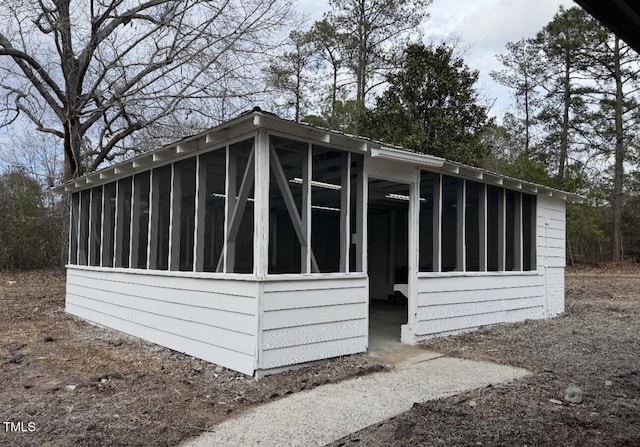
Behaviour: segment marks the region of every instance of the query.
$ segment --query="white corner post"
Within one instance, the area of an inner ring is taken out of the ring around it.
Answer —
[[[408,315],[407,324],[401,326],[401,342],[405,344],[415,344],[415,338],[414,331],[416,322],[417,302],[417,275],[419,267],[419,250],[412,250],[411,247],[419,247],[420,179],[420,169],[416,167],[416,177],[415,181],[409,184],[409,198],[410,196],[408,215],[408,248]]]
[[[270,160],[269,156],[270,148],[269,137],[265,129],[259,129],[256,137],[254,149],[255,163],[254,214],[254,274],[260,278],[266,277],[268,273],[269,224],[269,183],[270,179],[269,164]]]

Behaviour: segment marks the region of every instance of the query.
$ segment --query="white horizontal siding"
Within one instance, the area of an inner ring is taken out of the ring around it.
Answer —
[[[437,277],[427,277],[419,278],[417,284],[417,302],[416,321],[414,333],[418,339],[434,335],[473,329],[482,326],[504,322],[511,322],[531,318],[543,318],[544,294],[544,277],[535,274],[505,275],[490,274],[486,276],[475,275],[471,276],[456,275]]]
[[[564,272],[564,268],[560,267],[548,268],[546,273],[547,283],[546,291],[547,295],[547,305],[546,314],[549,316],[555,316],[565,311],[565,299]]]
[[[428,336],[476,329],[482,326],[503,323],[522,321],[526,319],[532,319],[541,318],[542,312],[542,305],[533,308],[515,309],[484,314],[468,315],[451,318],[423,321],[419,321],[416,326],[416,334],[423,337]]]
[[[543,304],[540,295],[514,298],[507,299],[499,298],[501,294],[494,292],[494,300],[479,301],[462,303],[443,304],[432,306],[423,306],[418,308],[417,317],[418,321],[429,321],[433,315],[437,315],[439,319],[456,318],[460,316],[461,308],[464,308],[463,312],[468,316],[472,315],[493,314],[520,309],[538,308]],[[512,294],[517,293],[517,289],[512,289]]]
[[[258,287],[256,281],[210,279],[176,276],[155,276],[148,274],[87,270],[69,268],[67,274],[66,310],[70,313],[104,326],[113,328],[190,355],[251,375],[255,371],[257,344],[257,295]]]
[[[564,269],[566,262],[566,202],[549,197],[539,196],[537,203],[537,249],[538,271],[545,277],[545,315],[550,316],[558,315],[564,311]]]
[[[538,196],[537,203],[537,223],[536,227],[537,235],[537,264],[539,268],[547,266],[550,267],[564,267],[566,262],[566,254],[565,250],[566,244],[566,219],[565,214],[566,204],[564,201],[545,196]]]
[[[262,335],[259,358],[259,369],[269,369],[333,357],[366,351],[368,330],[367,321],[368,304],[367,277],[351,278],[272,280],[263,283],[261,322]]]

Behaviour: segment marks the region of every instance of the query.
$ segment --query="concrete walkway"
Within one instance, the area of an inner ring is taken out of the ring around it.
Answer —
[[[259,446],[321,446],[354,432],[409,410],[414,402],[422,402],[456,394],[468,390],[511,381],[530,374],[527,370],[494,364],[446,357],[429,351],[414,352],[399,360],[393,371],[376,373],[333,384],[329,384],[288,396],[282,399],[259,406],[212,428],[213,432],[208,432],[181,445],[188,447]]]

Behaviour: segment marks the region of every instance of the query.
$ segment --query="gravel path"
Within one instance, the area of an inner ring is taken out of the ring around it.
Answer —
[[[294,394],[276,401],[262,405],[213,427],[211,431],[181,445],[185,447],[209,447],[227,445],[258,446],[321,446],[371,425],[404,412],[411,408],[414,402],[420,402],[456,394],[465,391],[515,380],[530,374],[527,370],[484,362],[445,357],[437,353],[423,351],[397,364],[392,371],[376,373]]]

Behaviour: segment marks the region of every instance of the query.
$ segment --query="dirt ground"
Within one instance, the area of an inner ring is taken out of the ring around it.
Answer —
[[[64,275],[41,271],[21,274],[0,273],[0,424],[0,445],[66,446],[174,445],[253,405],[313,387],[387,367],[364,355],[342,358],[299,371],[276,375],[259,381],[110,330],[98,328],[64,314]],[[451,338],[431,341],[424,347],[454,356],[503,363],[530,369],[535,374],[523,380],[422,404],[415,404],[413,410],[335,442],[333,446],[640,446],[640,266],[611,266],[604,268],[569,269],[566,279],[567,313],[559,318],[496,326]],[[566,388],[575,384],[583,393],[583,403],[575,404],[564,401]]]
[[[245,376],[114,331],[98,328],[64,313],[64,276],[61,272],[37,271],[25,273],[0,273],[0,425],[0,445],[21,446],[167,446],[200,434],[209,427],[254,405],[306,389],[383,369],[387,366],[362,354],[329,361],[298,371],[279,374],[257,381]]]
[[[640,266],[626,265],[601,268],[570,268],[566,276],[566,314],[556,319],[495,326],[469,334],[429,342],[425,347],[454,356],[496,362],[526,368],[534,372],[532,376],[510,384],[482,389],[445,399],[414,405],[411,411],[334,442],[331,446],[633,446],[640,446]],[[582,403],[569,403],[564,398],[569,386],[579,387],[583,395]]]

